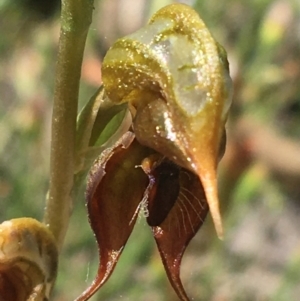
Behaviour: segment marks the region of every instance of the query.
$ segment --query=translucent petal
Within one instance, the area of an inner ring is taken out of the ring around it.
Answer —
[[[153,151],[140,145],[134,138],[134,134],[128,131],[113,147],[103,152],[99,158],[94,164],[89,175],[86,194],[89,219],[97,240],[99,251],[99,257],[100,261],[97,275],[94,281],[91,285],[77,300],[87,300],[108,280],[114,269],[121,253],[133,229],[144,191],[148,184],[148,179],[139,166],[144,157],[149,155]]]
[[[150,181],[146,191],[148,198],[149,215],[147,220],[152,229],[162,260],[170,282],[180,299],[185,301],[189,300],[182,285],[180,277],[180,267],[182,257],[186,248],[203,223],[208,211],[208,205],[205,196],[204,190],[198,177],[186,169],[177,166],[169,160],[155,161],[151,159],[143,162],[144,170],[148,175]]]

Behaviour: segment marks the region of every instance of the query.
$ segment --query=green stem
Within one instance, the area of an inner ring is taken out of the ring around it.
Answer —
[[[50,163],[50,185],[46,205],[44,220],[56,239],[59,249],[61,249],[68,225],[72,206],[72,191],[74,176],[75,154],[76,122],[79,86],[84,48],[89,27],[92,19],[93,5],[93,0],[62,0],[61,17],[61,28],[58,53],[54,97],[52,121],[52,133]]]

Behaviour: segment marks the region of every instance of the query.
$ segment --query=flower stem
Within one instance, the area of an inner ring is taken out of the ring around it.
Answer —
[[[50,183],[49,192],[46,203],[44,221],[56,239],[59,249],[61,249],[68,225],[72,206],[72,191],[74,176],[76,125],[79,86],[84,48],[89,27],[92,19],[93,5],[93,0],[62,0],[61,15],[61,27],[57,62],[53,109],[50,164]]]

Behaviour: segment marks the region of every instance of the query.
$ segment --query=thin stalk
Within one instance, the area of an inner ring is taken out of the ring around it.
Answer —
[[[93,4],[93,0],[62,0],[61,15],[61,27],[57,62],[53,109],[52,122],[52,130],[50,160],[50,186],[45,208],[44,221],[53,234],[57,242],[59,250],[61,249],[69,222],[72,204],[72,190],[74,177],[75,155],[76,118],[77,114],[79,85],[81,72],[81,68],[87,33],[92,20]]]

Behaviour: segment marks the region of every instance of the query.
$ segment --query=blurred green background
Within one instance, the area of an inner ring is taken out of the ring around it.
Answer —
[[[182,270],[183,283],[192,300],[231,301],[272,300],[276,301],[299,300],[300,290],[300,2],[296,0],[203,0],[199,1],[177,1],[193,4],[217,40],[227,49],[235,91],[230,118],[227,126],[228,142],[226,154],[220,165],[220,197],[225,224],[226,237],[223,242],[217,240],[210,218],[206,222],[188,248],[183,259]],[[29,216],[41,219],[48,185],[51,112],[56,55],[59,33],[59,0],[1,0],[0,5],[0,222],[16,217]],[[167,280],[149,229],[141,217],[138,222],[112,277],[92,300],[119,300],[168,301],[177,300]],[[130,33],[143,25],[154,11],[173,1],[127,0],[95,0],[95,11],[88,39],[82,71],[82,81],[80,95],[80,107],[88,100],[101,82],[101,61],[107,49],[117,37]],[[83,190],[75,204],[70,226],[60,262],[59,274],[53,300],[62,301],[73,300],[93,281],[98,265],[97,247],[87,221]]]

